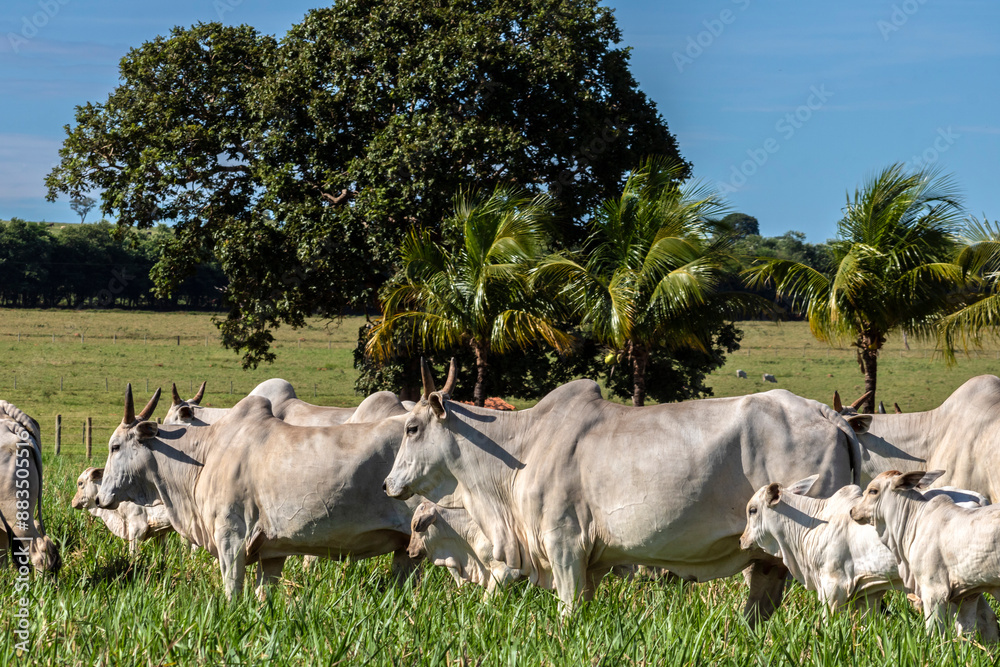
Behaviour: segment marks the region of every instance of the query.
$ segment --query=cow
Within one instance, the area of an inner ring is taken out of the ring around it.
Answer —
[[[139,505],[126,501],[120,502],[115,510],[97,508],[96,500],[99,492],[104,470],[100,468],[89,467],[78,477],[77,490],[71,502],[73,509],[85,510],[102,521],[114,535],[128,542],[130,554],[137,554],[139,542],[155,537],[161,540],[168,533],[173,530],[163,503],[158,499],[150,506]]]
[[[781,559],[793,576],[809,590],[816,591],[826,610],[831,612],[853,601],[866,610],[877,607],[886,590],[904,588],[895,556],[881,541],[875,528],[857,523],[851,518],[850,510],[862,497],[860,486],[846,486],[826,500],[804,496],[816,479],[811,476],[786,488],[775,482],[760,488],[746,505],[747,525],[740,542],[743,549],[757,547]],[[968,610],[977,613],[980,633],[984,641],[996,642],[1000,633],[995,614],[987,601],[980,596]],[[946,494],[957,505],[976,508],[988,505],[989,501],[979,493],[958,489],[932,489],[923,493],[928,498]]]
[[[131,385],[127,387],[123,420],[109,439],[109,453],[97,502],[98,508],[115,509],[122,500],[149,506],[158,498],[163,502],[172,526],[184,538],[206,549],[219,559],[226,594],[231,600],[242,592],[246,564],[258,561],[257,596],[266,597],[267,586],[278,579],[287,556],[297,554],[361,559],[392,552],[396,580],[405,579],[414,567],[406,555],[412,511],[419,499],[409,504],[382,495],[378,482],[390,469],[403,436],[405,414],[371,423],[318,427],[297,427],[273,416],[269,400],[259,396],[246,396],[218,421],[208,426],[159,425],[149,420],[159,397],[159,389],[141,413],[135,414]]]
[[[762,381],[766,383],[768,382],[773,383],[777,383],[777,381],[774,375],[766,373],[764,373],[762,377]]]
[[[736,374],[737,378],[743,379],[747,379],[748,375],[747,375],[746,371],[745,371],[741,369],[737,369]]]
[[[0,549],[12,556],[16,564],[26,566],[29,559],[36,571],[57,575],[62,563],[58,547],[46,534],[42,510],[43,475],[40,428],[36,421],[14,405],[4,400],[0,400],[0,523],[4,536]]]
[[[411,535],[407,554],[414,559],[426,558],[435,565],[446,567],[458,585],[468,582],[484,587],[488,598],[499,588],[521,577],[521,572],[510,568],[505,562],[494,560],[492,544],[465,509],[441,507],[431,501],[423,501],[415,509],[411,522]]]
[[[850,511],[851,517],[860,524],[873,525],[882,541],[896,557],[902,578],[907,587],[915,590],[922,603],[927,632],[941,632],[957,606],[959,612],[958,625],[959,633],[970,628],[970,608],[978,595],[987,591],[996,598],[1000,590],[1000,561],[995,547],[1000,540],[1000,506],[994,505],[979,509],[960,508],[946,494],[928,499],[921,492],[944,475],[942,470],[901,472],[893,470],[880,474],[869,483],[861,499]]]
[[[1000,476],[995,473],[1000,464],[1000,378],[989,374],[969,379],[957,389],[938,407],[928,411],[869,416],[871,421],[865,432],[859,434],[864,459],[862,465],[862,487],[880,474],[890,470],[941,469],[948,471],[938,480],[938,484],[974,490],[987,496],[995,504],[1000,498]]]
[[[442,391],[437,391],[425,365],[423,397],[405,419],[405,438],[383,487],[390,496],[406,500],[416,493],[441,505],[464,507],[494,546],[494,559],[523,572],[543,587],[554,586],[564,613],[570,613],[580,597],[590,600],[600,579],[614,566],[636,564],[663,567],[684,578],[701,581],[732,575],[751,564],[751,594],[746,610],[752,621],[767,617],[780,601],[786,569],[771,555],[741,551],[738,540],[745,526],[744,506],[758,487],[775,479],[790,483],[819,470],[815,493],[829,495],[845,484],[856,483],[860,456],[858,439],[846,421],[825,405],[779,390],[735,398],[720,398],[636,408],[604,400],[596,382],[578,379],[553,390],[531,409],[502,413],[450,401],[453,373]]]

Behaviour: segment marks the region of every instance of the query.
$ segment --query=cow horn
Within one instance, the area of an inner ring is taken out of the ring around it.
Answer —
[[[122,424],[127,425],[131,425],[135,420],[134,402],[131,385],[129,382],[126,389],[126,397],[124,414]]]
[[[137,421],[146,421],[152,416],[161,395],[161,389],[157,388],[152,397],[144,408],[136,417]]]
[[[882,401],[880,401],[877,410],[877,414],[886,414],[886,411],[884,405]]]
[[[893,404],[894,408],[895,414],[902,414],[903,412],[897,402]]]
[[[454,357],[452,357],[446,381],[444,386],[441,391],[445,394],[450,395],[454,389],[457,377],[457,365]]]
[[[423,387],[422,400],[426,400],[436,389],[431,369],[425,358],[421,357],[421,374]]]
[[[864,394],[852,404],[850,407],[856,410],[871,396],[875,393],[873,391],[869,391]]]
[[[833,402],[833,409],[838,413],[842,412],[843,408],[841,398],[838,391],[835,390]]]
[[[190,401],[191,403],[199,404],[204,395],[206,385],[207,381],[203,381],[200,386],[198,391],[195,395]]]
[[[179,405],[183,402],[177,390],[176,383],[172,383],[172,405]]]

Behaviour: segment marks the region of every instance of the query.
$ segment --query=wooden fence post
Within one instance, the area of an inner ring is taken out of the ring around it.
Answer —
[[[60,455],[61,451],[61,437],[62,415],[57,413],[55,420],[55,455]]]
[[[178,334],[177,339],[177,346],[180,346],[180,337]]]
[[[92,417],[86,417],[85,433],[85,437],[86,455],[89,460],[92,456]]]

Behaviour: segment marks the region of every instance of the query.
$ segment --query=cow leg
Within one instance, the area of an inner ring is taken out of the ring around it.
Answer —
[[[303,557],[302,564],[303,570],[308,571],[311,567],[318,557],[311,555],[306,555]]]
[[[402,548],[393,552],[393,555],[391,568],[397,585],[403,586],[409,578],[417,569],[417,562],[409,557],[406,548]]]
[[[552,543],[549,547],[549,553],[556,555],[552,560],[552,575],[554,587],[560,601],[560,612],[563,617],[570,615],[574,610],[577,601],[583,591],[586,574],[582,554],[573,553]]]
[[[232,600],[242,595],[246,566],[246,549],[245,542],[246,536],[240,532],[234,530],[229,526],[223,525],[216,528],[215,537],[222,576],[227,599]]]
[[[596,569],[588,569],[586,576],[586,583],[583,592],[583,599],[586,601],[592,601],[596,594],[596,590],[605,576],[610,572],[610,568],[598,568]]]
[[[270,588],[279,581],[286,558],[282,556],[277,558],[263,559],[258,562],[256,576],[256,596],[260,602],[265,602],[268,597]]]
[[[941,634],[947,626],[952,610],[947,598],[947,591],[933,594],[926,587],[922,587],[922,598],[925,621],[925,627],[928,634]]]
[[[747,602],[744,609],[744,615],[751,627],[755,627],[759,623],[767,620],[779,606],[783,597],[785,581],[788,571],[783,565],[776,563],[769,563],[755,560],[744,572],[749,581],[750,590]]]

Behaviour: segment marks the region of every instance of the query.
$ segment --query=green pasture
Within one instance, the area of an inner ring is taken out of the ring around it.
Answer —
[[[64,565],[58,581],[33,577],[29,590],[30,653],[19,657],[14,650],[16,617],[15,573],[0,569],[0,664],[205,665],[776,665],[995,664],[1000,650],[950,636],[926,638],[921,619],[901,594],[889,594],[887,613],[859,619],[843,613],[825,621],[814,594],[792,584],[783,607],[767,625],[752,632],[739,614],[746,592],[741,577],[704,584],[608,578],[593,601],[569,619],[560,619],[554,594],[521,584],[486,604],[479,589],[456,587],[444,570],[431,567],[403,589],[392,585],[388,557],[355,563],[325,561],[306,572],[298,559],[289,559],[284,582],[266,605],[248,596],[232,606],[224,600],[217,562],[204,552],[190,554],[173,534],[164,547],[148,541],[136,559],[101,525],[69,507],[78,473],[89,464],[103,465],[109,431],[121,420],[123,383],[131,380],[141,406],[149,390],[177,381],[183,395],[207,379],[206,405],[229,406],[264,378],[279,376],[291,381],[305,400],[338,405],[354,404],[352,356],[360,317],[329,325],[317,320],[303,331],[279,330],[276,364],[244,372],[236,355],[219,347],[209,315],[202,314],[0,310],[0,394],[41,421],[45,454],[45,515],[50,534],[62,545]],[[811,338],[804,324],[745,323],[745,345],[711,381],[717,396],[736,395],[773,388],[760,380],[763,372],[775,374],[780,387],[827,402],[836,388],[850,401],[861,391],[861,378],[851,350],[831,350]],[[981,352],[948,369],[928,347],[912,342],[908,352],[894,339],[887,347],[880,366],[881,398],[911,411],[934,407],[969,376],[1000,371],[995,352]],[[81,424],[89,415],[94,421],[94,459],[88,463],[81,444]],[[54,456],[51,433],[55,414],[63,414],[63,454]],[[746,370],[750,379],[736,379],[736,368]]]

